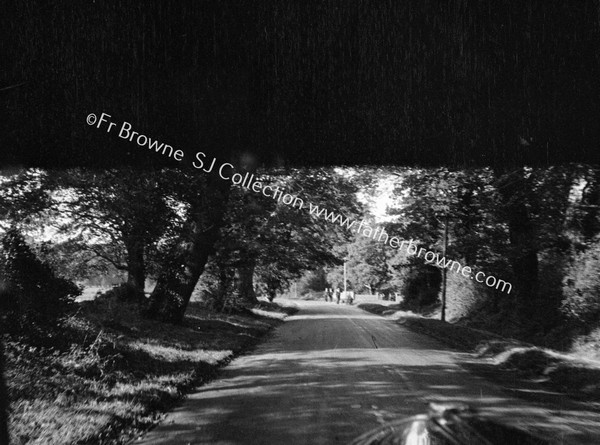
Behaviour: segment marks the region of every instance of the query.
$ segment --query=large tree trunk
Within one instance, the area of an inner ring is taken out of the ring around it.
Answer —
[[[237,287],[237,297],[239,302],[244,305],[255,305],[258,301],[254,289],[253,277],[254,277],[255,264],[252,260],[251,262],[238,266],[236,270],[236,274],[235,278]]]
[[[500,180],[499,189],[504,205],[504,212],[508,224],[510,248],[509,259],[514,278],[513,282],[516,316],[522,320],[533,320],[538,302],[539,294],[539,270],[537,236],[535,229],[527,208],[527,195],[532,193],[526,180],[522,170],[514,174],[508,175]]]
[[[533,226],[527,215],[524,204],[518,204],[513,207],[514,210],[513,217],[509,219],[510,241],[513,251],[511,254],[511,264],[515,280],[514,284],[517,297],[517,307],[524,312],[521,313],[525,320],[535,313],[536,305],[539,295],[539,279],[538,274],[539,270],[538,249],[534,245],[534,235]]]
[[[181,265],[180,270],[170,269],[162,273],[150,297],[149,308],[149,316],[171,323],[181,323],[193,291],[203,271],[207,261],[212,251],[212,247],[218,238],[218,227],[214,227],[201,231],[199,230],[193,234],[193,238],[186,249],[181,254]]]
[[[127,256],[127,264],[128,270],[127,283],[130,287],[135,295],[132,295],[133,299],[140,300],[144,297],[146,269],[145,271],[144,248],[144,243],[136,239],[128,241],[126,244]]]
[[[181,323],[193,291],[203,271],[209,257],[213,252],[214,246],[218,238],[227,204],[231,183],[213,174],[209,176],[204,190],[197,191],[202,197],[193,203],[185,229],[185,235],[181,237],[176,247],[173,260],[160,275],[155,288],[150,297],[148,312],[151,317],[173,323]]]

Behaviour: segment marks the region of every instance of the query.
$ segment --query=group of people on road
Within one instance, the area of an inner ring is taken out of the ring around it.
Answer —
[[[335,301],[339,305],[341,301],[347,304],[352,304],[354,300],[354,291],[341,291],[339,287],[334,289],[332,288],[325,288],[324,297],[326,302],[331,302]]]
[[[325,288],[324,293],[324,297],[326,302],[331,302],[335,299],[337,304],[339,304],[341,293],[339,288],[334,289],[332,288]]]

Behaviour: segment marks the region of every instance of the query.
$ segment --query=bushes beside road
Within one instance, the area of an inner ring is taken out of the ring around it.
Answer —
[[[14,444],[34,443],[55,444],[78,443],[92,444],[123,443],[148,428],[189,389],[209,379],[236,354],[250,347],[290,311],[273,304],[261,304],[257,314],[250,311],[225,315],[210,312],[192,303],[182,326],[170,325],[143,318],[136,304],[120,302],[116,297],[100,299],[82,303],[76,313],[66,320],[59,337],[54,338],[52,347],[38,346],[5,335],[8,394],[11,405],[10,428]]]
[[[575,353],[562,353],[498,335],[490,332],[428,318],[399,310],[397,305],[360,304],[359,308],[375,314],[389,317],[411,330],[430,336],[456,350],[471,353],[478,359],[477,363],[471,363],[469,367],[474,370],[494,379],[515,381],[519,379],[539,383],[570,395],[575,398],[591,398],[596,399],[600,397],[600,361],[582,359]]]

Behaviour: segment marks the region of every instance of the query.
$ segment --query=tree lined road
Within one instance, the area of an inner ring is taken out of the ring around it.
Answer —
[[[535,431],[540,432],[559,443],[599,443],[600,431],[590,431],[592,421],[598,421],[596,413],[581,411],[570,411],[566,404],[558,411],[510,397],[495,385],[466,371],[457,364],[468,355],[447,351],[443,345],[425,336],[414,333],[392,321],[366,313],[355,307],[315,302],[296,302],[301,309],[281,326],[251,354],[237,359],[221,373],[218,379],[195,392],[139,444],[319,444],[346,443],[361,434],[384,423],[427,411],[427,402],[464,402],[481,409],[490,417]]]

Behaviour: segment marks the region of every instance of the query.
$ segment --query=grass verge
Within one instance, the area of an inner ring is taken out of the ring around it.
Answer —
[[[376,304],[361,304],[357,306],[366,311],[391,318],[411,330],[428,335],[458,351],[473,353],[479,361],[468,364],[468,368],[493,380],[513,386],[518,385],[517,379],[521,380],[521,384],[535,383],[566,394],[575,399],[587,401],[597,401],[600,397],[600,363],[574,354],[567,354],[539,347],[516,340],[503,337],[493,333],[416,315],[412,313],[403,311],[396,305],[387,306]]]
[[[271,303],[262,303],[255,309],[236,314],[214,314],[195,304],[190,304],[183,326],[169,325],[143,318],[135,306],[103,298],[92,301],[83,302],[77,314],[70,318],[61,339],[51,347],[40,347],[6,337],[6,377],[11,408],[10,415],[11,436],[13,444],[119,444],[127,442],[155,424],[163,413],[179,401],[186,392],[214,377],[218,369],[238,354],[248,350],[265,334],[294,310]]]

